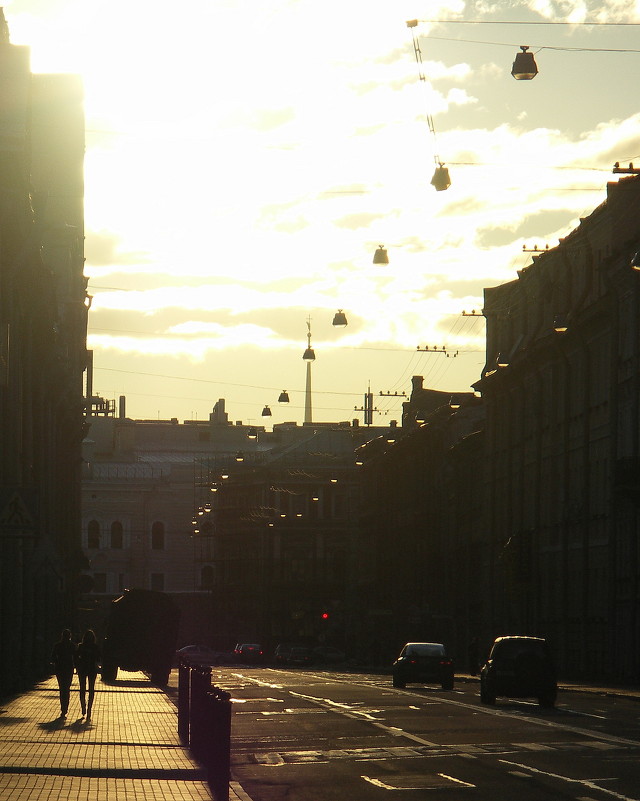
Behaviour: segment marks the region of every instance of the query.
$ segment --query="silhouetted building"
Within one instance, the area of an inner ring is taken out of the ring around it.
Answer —
[[[367,602],[361,591],[369,582],[370,546],[359,530],[361,468],[356,462],[355,448],[385,429],[316,423],[297,429],[295,440],[275,427],[273,434],[282,438],[259,460],[247,454],[226,472],[214,464],[201,485],[217,491],[204,493],[193,522],[198,542],[203,576],[208,575],[217,623],[217,645],[225,648],[242,641],[258,642],[271,648],[280,642],[335,645],[352,653]]]
[[[634,268],[640,249],[640,176],[607,185],[607,199],[556,247],[534,257],[533,265],[519,272],[517,280],[485,291],[484,313],[487,320],[487,362],[478,386],[486,406],[486,511],[483,548],[488,557],[484,570],[485,636],[515,633],[540,634],[554,641],[562,673],[639,680],[640,672],[639,495],[640,491],[640,275]]]
[[[47,672],[51,646],[63,626],[71,625],[75,615],[76,577],[83,563],[80,547],[80,477],[87,308],[86,281],[83,275],[83,187],[84,123],[82,87],[78,77],[65,75],[37,75],[30,72],[28,47],[10,45],[6,23],[0,10],[0,320],[0,625],[0,694],[14,690]]]
[[[404,404],[406,427],[397,438],[381,436],[358,450],[358,459],[362,461],[362,488],[361,535],[367,551],[367,580],[361,591],[363,606],[361,640],[364,651],[369,643],[376,641],[382,658],[387,666],[394,659],[403,643],[414,640],[444,642],[460,659],[475,628],[481,603],[479,523],[482,519],[482,435],[484,411],[482,401],[471,393],[464,393],[451,405],[452,394],[424,389],[422,376],[413,376],[411,399]]]
[[[82,600],[83,623],[101,633],[110,600],[128,588],[158,589],[171,595],[182,609],[180,644],[221,642],[260,630],[263,638],[278,628],[270,612],[290,620],[287,603],[307,604],[308,595],[291,594],[277,607],[274,587],[268,587],[269,605],[257,600],[265,585],[254,577],[270,574],[270,551],[256,551],[250,534],[256,528],[253,507],[277,506],[281,513],[291,503],[290,525],[294,518],[301,528],[294,493],[318,490],[318,502],[309,502],[308,514],[334,529],[336,518],[345,526],[345,482],[334,488],[328,473],[339,466],[338,475],[344,475],[343,460],[353,469],[353,447],[371,435],[371,430],[346,424],[298,426],[294,423],[277,424],[271,430],[229,421],[223,398],[217,401],[208,421],[132,420],[125,417],[124,399],[119,403],[122,416],[116,417],[114,403],[105,414],[95,414],[106,406],[99,397],[92,397],[91,427],[84,443],[85,473],[83,481],[82,546],[87,559]],[[346,568],[332,551],[336,582]],[[310,465],[323,474],[312,481]],[[284,545],[285,561],[295,553]],[[278,537],[285,520],[278,517]],[[292,560],[290,569],[295,572],[299,560]],[[327,586],[317,602],[327,598]]]

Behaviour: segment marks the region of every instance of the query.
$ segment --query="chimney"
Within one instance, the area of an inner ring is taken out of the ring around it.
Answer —
[[[86,398],[89,402],[93,396],[93,350],[86,350]],[[89,405],[86,406],[89,410]]]

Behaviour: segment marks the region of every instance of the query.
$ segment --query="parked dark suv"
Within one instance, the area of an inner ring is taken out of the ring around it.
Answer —
[[[454,668],[452,659],[447,655],[445,645],[438,643],[424,643],[412,642],[405,645],[393,665],[393,687],[404,688],[408,682],[433,683],[439,683],[444,690],[454,689]]]
[[[528,697],[536,697],[541,707],[554,707],[557,695],[557,682],[555,668],[547,642],[541,638],[526,636],[501,636],[494,641],[488,659],[481,669],[480,680],[480,691],[481,701],[486,704],[494,704],[497,696],[503,696],[519,698]]]

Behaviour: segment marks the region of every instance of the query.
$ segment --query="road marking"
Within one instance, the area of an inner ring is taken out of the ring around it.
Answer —
[[[599,731],[595,732],[585,728],[571,726],[543,718],[531,717],[527,715],[510,713],[506,711],[489,707],[476,705],[438,696],[438,703],[448,704],[484,714],[515,719],[528,722],[538,726],[547,727],[573,733],[595,741],[635,747],[640,746],[640,740],[623,738]],[[305,699],[325,709],[337,712],[353,719],[362,720],[363,715],[354,710],[350,705],[286,689],[281,685],[272,684],[241,674],[233,674],[238,677],[262,686],[267,686],[285,691],[291,695]],[[395,737],[403,736],[417,743],[438,748],[441,744],[426,740],[416,735],[411,734],[397,727],[387,725],[371,719],[370,723]],[[411,691],[390,688],[386,689],[392,694],[407,697]],[[326,681],[338,684],[345,684],[344,680],[327,677]],[[351,683],[363,685],[367,687],[372,685],[357,681]]]
[[[379,787],[383,789],[390,790],[394,790],[399,788],[384,784],[381,780],[363,775],[360,777],[374,786]]]
[[[630,797],[602,787],[592,780],[584,779],[577,779],[545,771],[525,765],[501,759],[499,761],[505,764],[531,772],[567,782],[580,784],[590,789],[609,795],[622,801],[639,801],[639,799]],[[603,781],[606,779],[601,779],[597,781]]]
[[[495,755],[507,756],[522,753],[517,745],[507,744],[486,744],[481,746],[461,745],[437,746],[397,746],[298,751],[263,751],[254,752],[252,757],[256,762],[267,765],[298,764],[302,762],[319,761],[324,762],[338,760],[377,761],[443,758],[462,758],[473,759]],[[577,752],[585,752],[591,743],[564,743],[561,748],[545,750],[558,753]],[[249,759],[251,752],[240,753],[240,747],[236,751],[236,763],[241,759]],[[588,779],[593,782],[616,781],[616,777],[608,778]]]
[[[429,776],[424,776],[409,775],[402,777],[395,777],[393,785],[388,783],[378,778],[365,775],[361,775],[362,779],[371,784],[382,789],[394,791],[401,790],[415,790],[420,789],[433,790],[449,788],[451,783],[459,787],[471,788],[475,788],[476,785],[465,782],[443,773],[439,773]]]
[[[597,719],[608,720],[608,715],[602,715],[584,712],[577,710],[572,709],[568,707],[563,706],[563,710],[570,713],[578,716],[595,718]]]
[[[470,783],[468,783],[450,776],[445,774],[439,773],[438,775],[453,782],[466,787],[475,787],[475,785]]]
[[[395,726],[390,726],[352,709],[349,705],[331,701],[331,699],[325,699],[289,690],[289,694],[302,698],[316,704],[325,709],[338,712],[350,718],[360,720],[364,717],[375,727],[379,728],[392,736],[399,737],[401,736],[423,745],[438,747],[437,743],[426,740],[416,735],[411,734]]]
[[[531,723],[535,725],[560,729],[596,740],[605,741],[622,745],[640,746],[640,739],[633,740],[608,734],[601,731],[595,732],[590,730],[572,726],[542,718],[536,718],[525,715],[512,713],[502,710],[462,702],[438,696],[438,700],[442,703],[462,707],[473,711],[495,716],[513,718]],[[407,691],[396,690],[396,694],[407,695]]]

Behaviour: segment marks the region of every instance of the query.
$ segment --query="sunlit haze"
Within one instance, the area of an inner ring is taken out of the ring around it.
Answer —
[[[376,397],[376,425],[401,416],[401,392],[409,392],[411,375],[424,375],[426,387],[468,392],[484,364],[483,288],[513,280],[531,260],[531,248],[552,247],[604,200],[614,164],[640,160],[639,112],[634,84],[640,68],[640,2],[577,0],[512,2],[316,0],[185,0],[7,0],[3,5],[13,44],[30,45],[32,72],[78,72],[84,79],[86,119],[85,201],[86,267],[92,299],[87,346],[94,351],[94,392],[111,400],[126,395],[128,417],[206,419],[218,398],[225,398],[230,419],[259,425],[264,404],[274,412],[268,423],[303,420],[308,319],[316,358],[312,368],[314,421],[358,419],[368,385]],[[530,46],[540,71],[532,81],[514,80],[510,68],[521,45]],[[448,168],[452,186],[439,192],[430,183],[437,161]],[[388,250],[389,265],[373,265],[373,253],[380,244]],[[338,308],[349,318],[346,329],[331,325]],[[292,398],[288,405],[277,404],[282,389]],[[422,66],[413,50],[416,35]]]

